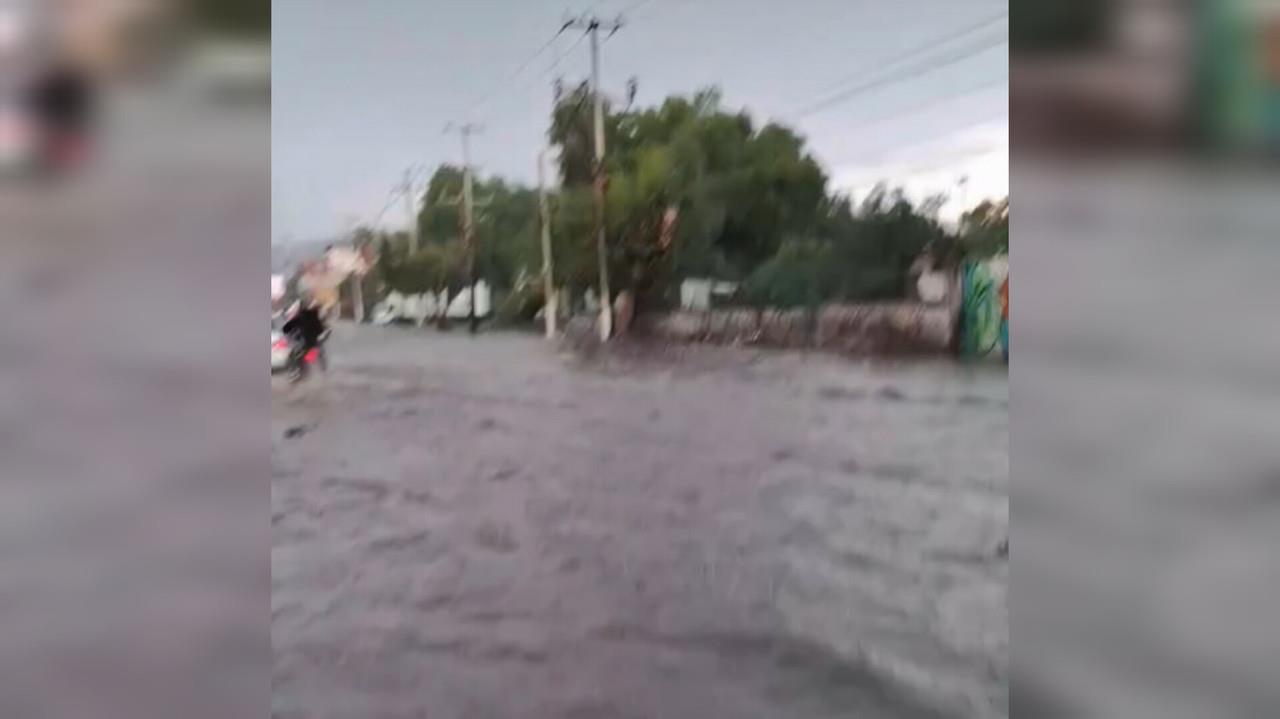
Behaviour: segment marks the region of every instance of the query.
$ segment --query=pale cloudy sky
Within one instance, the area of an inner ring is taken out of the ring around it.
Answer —
[[[943,221],[954,222],[965,209],[987,198],[1003,197],[1009,192],[1008,167],[1009,162],[1007,118],[992,122],[979,124],[916,146],[906,147],[866,164],[852,162],[833,168],[832,184],[850,191],[855,197],[866,195],[879,181],[888,181],[901,188],[916,202],[937,194],[945,194],[948,199],[939,212]]]
[[[442,133],[450,121],[473,120],[484,124],[484,133],[473,140],[473,161],[481,172],[532,183],[551,103],[551,79],[562,74],[571,84],[589,71],[588,44],[566,32],[514,78],[513,73],[555,34],[566,14],[591,8],[605,16],[624,11],[629,24],[602,46],[604,89],[621,94],[629,76],[639,79],[639,104],[652,104],[673,93],[689,94],[706,85],[719,85],[728,108],[746,108],[758,119],[783,121],[803,134],[838,188],[861,195],[880,180],[904,187],[913,198],[944,191],[952,196],[943,218],[958,215],[962,197],[968,205],[1008,193],[1007,0],[389,0],[275,0],[273,23],[273,240],[324,238],[376,217],[406,166],[459,161],[458,138]],[[398,205],[382,217],[385,227],[403,227],[405,213]]]

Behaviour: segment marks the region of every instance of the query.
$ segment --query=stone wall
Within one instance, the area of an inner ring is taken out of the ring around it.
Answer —
[[[681,311],[645,317],[636,330],[665,339],[684,342],[706,342],[718,344],[745,344],[781,348],[816,348],[853,356],[943,354],[951,353],[955,321],[954,313],[946,306],[901,302],[872,304],[824,305],[815,314],[805,310],[760,310],[736,308],[701,311]]]
[[[933,354],[950,352],[954,322],[951,314],[945,306],[904,303],[840,305],[825,305],[818,313],[814,343],[820,348],[851,355],[886,354]]]

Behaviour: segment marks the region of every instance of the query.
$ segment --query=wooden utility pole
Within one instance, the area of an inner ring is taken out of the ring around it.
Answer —
[[[542,273],[544,296],[544,320],[546,337],[550,339],[556,335],[558,306],[554,285],[553,262],[550,229],[550,218],[545,180],[545,149],[538,154],[539,206],[541,218]]]
[[[595,219],[599,270],[600,310],[600,337],[606,342],[612,334],[612,317],[611,296],[609,288],[605,214],[605,142],[603,97],[600,84],[599,31],[603,28],[608,30],[611,35],[623,26],[621,18],[611,21],[603,21],[595,16],[585,16],[569,22],[567,26],[583,29],[590,35],[591,45],[592,77],[591,86],[594,99],[594,120],[595,162],[593,176],[593,185],[595,200]]]
[[[416,200],[413,185],[412,169],[406,169],[401,189],[404,197],[407,214],[409,237],[409,247],[411,255],[416,254],[419,248],[419,232],[416,214]]]
[[[358,273],[353,273],[350,277],[350,281],[352,285],[353,317],[356,323],[364,323],[364,314],[363,291],[362,285],[364,276]]]
[[[456,130],[460,136],[463,156],[463,240],[467,253],[468,275],[470,300],[469,305],[469,330],[474,335],[478,328],[478,317],[476,311],[476,290],[477,280],[476,243],[474,235],[474,208],[472,182],[472,171],[470,157],[470,136],[481,131],[483,127],[474,123],[464,123],[457,126],[446,126],[446,132]]]

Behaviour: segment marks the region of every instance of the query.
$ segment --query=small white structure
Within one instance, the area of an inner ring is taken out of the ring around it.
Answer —
[[[420,326],[430,319],[438,317],[442,314],[453,320],[470,317],[470,289],[462,290],[450,300],[446,291],[408,295],[392,292],[373,310],[373,324],[384,325],[397,321],[411,321]],[[486,282],[480,281],[476,283],[477,317],[487,317],[491,311],[491,291]]]
[[[420,326],[430,319],[438,316],[447,303],[447,296],[445,292],[407,295],[392,291],[374,308],[372,323],[379,325],[386,325],[398,320],[411,321]]]
[[[918,295],[921,302],[928,304],[939,304],[944,302],[947,297],[949,281],[947,274],[941,271],[928,270],[922,272],[916,282]]]
[[[471,316],[471,307],[472,295],[471,288],[464,288],[450,302],[445,315],[451,319],[465,318]],[[491,295],[490,290],[486,282],[480,280],[475,284],[476,317],[487,317],[491,309]]]
[[[725,299],[732,296],[738,289],[737,283],[706,278],[687,278],[681,284],[681,308],[687,310],[702,311],[710,309],[714,299]]]

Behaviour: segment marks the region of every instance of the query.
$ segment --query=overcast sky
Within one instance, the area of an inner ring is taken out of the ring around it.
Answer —
[[[639,79],[638,105],[650,105],[673,93],[689,94],[706,85],[719,85],[728,108],[747,108],[758,121],[777,120],[798,129],[837,187],[860,195],[881,179],[906,188],[914,197],[945,191],[954,198],[942,215],[955,216],[961,204],[1008,193],[1007,94],[1007,0],[480,0],[275,0],[273,6],[273,241],[324,239],[376,218],[406,167],[461,161],[458,138],[442,132],[450,121],[471,120],[484,124],[484,133],[473,138],[473,161],[480,171],[532,184],[550,110],[552,77],[563,75],[569,85],[589,73],[589,49],[574,30],[564,33],[521,74],[511,77],[560,27],[566,14],[591,8],[609,17],[627,9],[628,25],[601,46],[604,90],[622,95],[629,76]],[[403,228],[406,214],[400,202],[382,217],[385,228]],[[940,38],[952,38],[929,52],[909,53]],[[851,92],[844,100],[821,103],[842,91]]]

